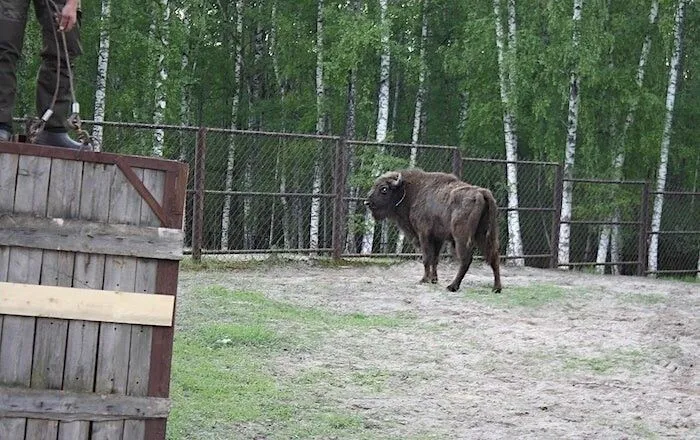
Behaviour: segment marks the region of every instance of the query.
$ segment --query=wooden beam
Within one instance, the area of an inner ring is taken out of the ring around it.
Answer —
[[[25,316],[54,318],[160,326],[171,327],[174,308],[174,297],[169,295],[157,295],[86,289],[0,282],[0,314]]]
[[[53,250],[171,260],[182,260],[184,232],[179,229],[103,223],[73,219],[47,218],[21,214],[0,213],[0,246],[12,246]]]
[[[170,410],[170,399],[165,398],[128,396],[113,394],[101,394],[69,392],[56,390],[46,390],[15,388],[0,388],[0,418],[24,418],[67,421],[108,421],[130,419],[140,419],[163,418],[167,417]]]

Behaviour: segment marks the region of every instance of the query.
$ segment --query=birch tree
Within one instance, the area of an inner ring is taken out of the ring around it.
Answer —
[[[507,163],[506,170],[508,197],[508,237],[507,256],[523,256],[523,251],[520,227],[518,207],[517,172],[517,164],[511,162],[517,161],[517,140],[515,111],[516,45],[516,33],[515,0],[508,0],[508,43],[507,52],[504,48],[504,32],[502,21],[501,4],[500,0],[494,0],[493,2],[499,70],[500,94],[503,107],[503,123]],[[512,260],[513,264],[520,266],[524,265],[524,258],[516,258]]]
[[[413,123],[411,142],[412,146],[410,151],[409,168],[416,167],[418,148],[414,145],[418,144],[421,131],[421,126],[423,110],[423,105],[426,92],[426,86],[425,86],[427,71],[426,54],[426,50],[428,31],[428,19],[427,15],[428,5],[428,0],[423,0],[423,7],[419,59],[419,67],[418,90],[416,96]],[[397,241],[396,250],[397,254],[402,252],[405,238],[403,231],[400,231]]]
[[[647,62],[651,48],[651,31],[658,21],[659,0],[652,0],[651,6],[648,18],[649,26],[645,35],[641,50],[635,79],[636,91],[625,118],[621,134],[617,142],[617,151],[613,159],[613,180],[621,180],[623,176],[622,172],[625,159],[625,154],[627,135],[629,129],[633,123],[644,81]],[[603,226],[600,235],[596,263],[603,263],[607,260],[609,244],[611,247],[611,262],[619,262],[620,236],[619,228],[620,214],[617,206],[610,220],[612,224]],[[605,268],[604,264],[599,264],[596,268],[597,273],[604,273]],[[620,272],[616,265],[612,270],[614,274]]]
[[[390,65],[391,55],[389,42],[390,38],[390,24],[387,14],[388,0],[379,0],[380,12],[380,25],[382,30],[380,39],[382,51],[380,58],[380,74],[378,98],[377,115],[376,141],[378,144],[384,142],[387,135],[387,131],[389,111],[389,99]],[[367,211],[365,217],[365,232],[362,241],[361,254],[366,255],[371,254],[373,248],[375,223],[369,211]],[[380,171],[375,163],[375,174],[378,175]]]
[[[323,0],[318,0],[318,7],[316,27],[316,101],[317,111],[316,134],[323,134],[325,130],[324,123],[325,119],[324,104],[324,79],[323,56]],[[310,218],[310,249],[314,250],[318,250],[319,246],[318,240],[320,217],[320,199],[319,195],[321,192],[321,159],[323,144],[320,140],[314,161],[312,189],[312,196]]]
[[[157,58],[157,70],[158,72],[154,87],[155,93],[155,109],[153,115],[153,121],[154,125],[162,125],[165,118],[165,112],[167,101],[165,86],[168,76],[166,57],[168,52],[169,42],[170,10],[169,0],[160,0],[160,4],[162,16],[160,26],[157,26],[155,17],[152,23],[155,35],[159,35],[158,41]],[[154,131],[152,154],[159,157],[163,155],[164,141],[164,130],[157,127]]]
[[[96,123],[93,127],[92,134],[95,151],[100,151],[103,141],[103,132],[104,128],[101,123],[105,121],[105,115],[106,93],[110,40],[109,26],[111,19],[111,15],[110,0],[102,0],[101,5],[100,28],[100,35],[97,66],[97,73],[95,91],[95,97],[94,114],[93,118]]]
[[[234,88],[231,107],[231,121],[230,128],[235,131],[238,127],[238,119],[240,103],[241,85],[241,74],[243,63],[243,50],[242,46],[243,30],[243,16],[244,0],[236,0],[235,6],[236,14],[236,39],[234,61],[234,76],[233,78]],[[231,209],[231,194],[225,194],[221,222],[221,250],[228,250]],[[232,191],[233,187],[234,164],[235,158],[235,136],[232,135],[229,140],[224,190],[228,192]]]
[[[580,80],[578,69],[579,60],[580,26],[583,0],[574,0],[572,24],[573,25],[572,48],[574,59],[569,82],[569,98],[567,122],[567,134],[563,174],[564,180],[563,187],[560,230],[559,237],[558,262],[565,265],[569,263],[570,245],[570,227],[568,223],[571,219],[573,196],[573,183],[569,179],[573,178],[574,163],[576,146],[579,106],[580,98],[579,94]]]
[[[667,174],[669,151],[673,124],[674,108],[678,82],[683,41],[683,36],[682,32],[685,8],[688,0],[678,0],[674,23],[674,34],[672,55],[670,61],[668,83],[666,95],[666,107],[665,120],[662,133],[659,164],[657,174],[656,188],[651,223],[651,237],[648,255],[648,270],[652,272],[658,271],[658,256],[659,232],[661,224],[664,197],[662,193],[665,189]]]

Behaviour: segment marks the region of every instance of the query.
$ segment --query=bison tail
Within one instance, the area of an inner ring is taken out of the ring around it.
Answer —
[[[488,189],[484,189],[483,196],[487,203],[487,209],[482,220],[487,220],[486,235],[486,248],[495,253],[495,257],[498,257],[499,245],[498,209],[496,201],[492,193]],[[484,257],[488,257],[485,254]]]

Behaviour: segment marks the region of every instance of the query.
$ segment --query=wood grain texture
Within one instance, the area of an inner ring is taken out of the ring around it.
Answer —
[[[142,419],[167,417],[171,405],[169,399],[161,398],[139,397],[108,394],[79,393],[56,390],[47,390],[12,388],[0,388],[0,417],[29,417],[33,419],[40,419],[70,421],[109,421],[122,420],[126,418]]]
[[[31,388],[44,389],[62,389],[68,321],[63,319],[38,318],[36,322],[31,383]],[[59,217],[72,218],[77,216],[79,211],[79,198],[81,186],[82,162],[52,159],[48,190],[46,215],[50,217]],[[72,278],[74,262],[74,253],[44,250],[41,267],[41,284],[53,286],[72,286]],[[56,440],[58,433],[58,420],[38,420],[28,419],[25,437],[29,439],[37,439]]]
[[[36,318],[5,316],[2,324],[3,328],[0,337],[0,385],[9,385],[29,387],[31,380],[33,349]],[[16,188],[13,193],[14,197],[12,212],[39,216],[46,215],[51,159],[31,156],[20,156],[17,165]],[[42,257],[42,251],[33,249],[10,248],[7,279],[11,282],[38,284],[40,280]],[[0,422],[0,430],[4,438],[24,438],[26,423],[25,418],[2,418]]]
[[[64,374],[63,389],[68,390],[90,392],[94,390],[99,324],[96,322],[71,320],[69,323]],[[108,221],[110,191],[116,171],[116,166],[97,163],[84,163],[80,198],[79,219],[87,221],[104,222]],[[73,277],[73,287],[93,289],[103,289],[105,256],[91,253],[76,253]],[[61,421],[59,425],[58,440],[88,440],[90,431],[90,423],[82,421],[72,422]]]
[[[24,215],[0,214],[0,245],[55,250],[138,257],[158,259],[178,260],[182,259],[184,234],[182,230],[154,227],[144,227],[94,222],[55,217],[45,218]]]
[[[0,314],[48,318],[89,320],[100,322],[168,326],[172,325],[172,315],[174,307],[174,298],[164,295],[157,295],[101,290],[80,289],[65,287],[0,282]]]

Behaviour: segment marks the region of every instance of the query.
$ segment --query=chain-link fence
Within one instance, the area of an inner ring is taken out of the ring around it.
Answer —
[[[190,163],[185,225],[187,252],[214,254],[297,253],[342,256],[418,256],[409,240],[404,240],[398,228],[388,222],[373,222],[362,202],[376,175],[385,171],[415,166],[425,170],[454,173],[467,182],[491,189],[498,201],[501,251],[505,259],[519,259],[530,266],[549,267],[557,264],[556,251],[559,241],[562,182],[560,165],[550,162],[514,161],[461,157],[458,147],[348,141],[339,137],[107,122],[98,124],[86,120],[84,127],[89,131],[101,126],[102,151],[149,156],[154,155]],[[595,267],[600,271],[629,274],[696,274],[700,263],[700,192],[664,192],[664,206],[660,231],[650,231],[651,206],[658,194],[650,191],[647,182],[621,182],[573,179],[573,212],[570,222],[570,267]],[[647,249],[653,234],[659,237],[657,270],[649,271],[647,267]],[[517,205],[508,192],[507,174],[517,175]],[[512,239],[517,229],[520,233],[521,250]],[[22,123],[18,121],[17,131],[22,133]]]

